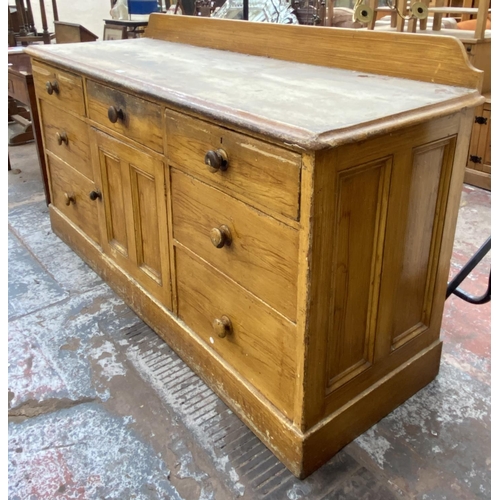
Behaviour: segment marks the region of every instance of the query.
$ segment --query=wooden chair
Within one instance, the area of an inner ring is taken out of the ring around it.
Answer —
[[[441,28],[441,23],[443,15],[456,15],[462,21],[471,19],[475,17],[477,20],[476,26],[474,32],[474,38],[480,40],[484,40],[488,16],[491,12],[491,0],[464,0],[462,6],[445,6],[445,0],[435,0],[434,4],[435,5],[429,8],[429,13],[433,13],[434,17],[433,26],[433,31],[439,31]]]
[[[292,5],[299,24],[320,26],[325,24],[326,5],[324,0],[322,0],[311,2],[308,0],[305,1],[295,0]]]
[[[45,6],[45,0],[39,0],[40,13],[42,22],[42,32],[39,32],[35,26],[34,21],[32,5],[32,0],[15,0],[15,6],[9,6],[8,24],[9,36],[9,46],[24,45],[37,42],[42,42],[49,45],[55,37],[54,33],[49,31]],[[53,13],[54,21],[58,21],[57,0],[51,0]]]
[[[451,0],[393,0],[395,9],[386,6],[380,5],[380,0],[368,0],[368,4],[375,14],[371,20],[367,23],[367,29],[374,29],[376,20],[380,17],[378,14],[391,15],[391,27],[396,29],[401,32],[404,31],[405,24],[405,20],[408,20],[408,32],[416,32],[418,22],[419,24],[419,30],[427,30],[427,19],[429,14],[432,14],[433,20],[432,31],[441,31],[442,20],[443,15],[458,17],[458,20],[467,20],[473,18],[477,18],[477,23],[475,29],[474,38],[480,40],[484,39],[484,34],[489,13],[491,12],[491,0],[463,0],[462,6],[451,5]],[[412,8],[418,3],[424,4],[428,14],[419,19],[415,15],[411,16]]]
[[[372,11],[373,15],[367,24],[367,28],[373,30],[375,26],[376,21],[385,15],[390,15],[391,19],[391,27],[400,32],[404,31],[406,21],[408,21],[408,32],[416,32],[418,23],[421,31],[427,29],[427,16],[430,0],[393,0],[393,8],[386,5],[380,5],[380,0],[368,0],[368,4]]]
[[[195,15],[203,17],[210,17],[213,10],[212,4],[212,0],[196,0],[195,3]]]

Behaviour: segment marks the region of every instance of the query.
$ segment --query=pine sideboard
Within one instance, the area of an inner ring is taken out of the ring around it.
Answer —
[[[481,104],[482,73],[469,64],[462,44],[452,38],[246,22],[152,14],[144,39],[29,47],[51,190],[50,214],[53,231],[80,255],[213,389],[297,477],[307,477],[341,448],[437,377],[441,354],[440,327],[474,108]]]

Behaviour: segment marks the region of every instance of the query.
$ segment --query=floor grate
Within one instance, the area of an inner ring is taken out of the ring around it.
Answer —
[[[245,490],[251,489],[254,498],[271,500],[278,497],[273,494],[278,491],[283,492],[283,487],[290,487],[295,478],[255,435],[225,404],[168,346],[156,333],[145,324],[141,322],[123,330],[123,334],[129,342],[128,354],[131,360],[161,394],[172,409],[180,416],[182,421],[193,433],[202,447],[211,455],[217,468],[227,475],[229,486],[240,494]]]

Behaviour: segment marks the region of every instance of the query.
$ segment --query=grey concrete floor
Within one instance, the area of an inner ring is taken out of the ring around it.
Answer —
[[[490,305],[474,306],[452,297],[447,301],[442,330],[444,350],[438,378],[337,454],[328,463],[304,481],[297,480],[282,465],[178,357],[157,337],[87,265],[52,233],[33,144],[8,148],[13,171],[9,173],[9,244],[8,375],[9,397],[8,470],[9,500],[66,499],[255,499],[423,499],[487,499],[491,497],[490,422]],[[464,185],[451,274],[455,273],[490,233],[490,192]],[[486,285],[490,263],[488,255],[462,287],[479,294]]]

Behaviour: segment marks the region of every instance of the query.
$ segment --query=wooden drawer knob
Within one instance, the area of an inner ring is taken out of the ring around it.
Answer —
[[[50,81],[46,82],[46,90],[49,95],[51,95],[55,92],[57,95],[59,92],[59,86],[57,81],[56,80],[54,81]]]
[[[65,203],[68,207],[70,204],[74,204],[76,203],[76,199],[74,194],[65,192],[64,195],[65,201]]]
[[[124,113],[122,109],[118,109],[114,106],[110,106],[108,109],[108,118],[111,123],[115,123],[119,120],[123,121],[124,117]]]
[[[204,161],[207,167],[210,172],[214,173],[220,170],[223,171],[227,170],[228,166],[228,158],[226,152],[221,149],[216,150],[211,150],[206,153]]]
[[[94,190],[89,193],[89,198],[93,201],[97,200],[98,199],[102,199],[102,193],[96,190]]]
[[[225,315],[220,318],[216,318],[213,322],[213,328],[218,337],[223,338],[232,333],[232,325],[231,320]]]
[[[229,227],[225,225],[221,225],[219,228],[215,228],[211,229],[210,234],[210,238],[213,245],[217,248],[221,248],[226,245],[230,245],[232,241],[232,238]]]
[[[56,135],[57,143],[60,145],[62,145],[62,143],[66,143],[64,144],[68,145],[68,137],[66,133],[67,132],[61,131],[63,132],[57,132]]]

